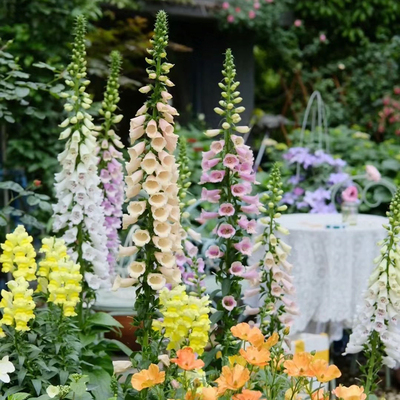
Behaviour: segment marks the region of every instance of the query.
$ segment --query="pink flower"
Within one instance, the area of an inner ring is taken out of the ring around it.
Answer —
[[[320,42],[325,42],[326,40],[326,35],[325,34],[321,34],[319,37]]]
[[[228,15],[227,18],[227,22],[229,23],[233,23],[235,18],[234,17],[233,15]]]
[[[256,315],[260,312],[260,308],[253,308],[247,305],[243,313],[244,316],[249,316]],[[269,1],[270,2],[272,2],[272,0]],[[267,2],[268,2],[268,0],[266,0]]]
[[[256,179],[256,175],[252,173],[242,172],[240,172],[239,175],[239,177],[245,181],[254,183]]]
[[[342,193],[342,199],[346,202],[357,202],[358,200],[358,191],[356,187],[354,186],[348,186]]]
[[[235,300],[233,296],[225,296],[222,300],[222,305],[226,310],[231,311],[237,306],[237,302]]]
[[[202,210],[201,214],[200,215],[196,220],[201,224],[205,223],[205,221],[213,219],[218,218],[218,215],[219,216],[217,212],[209,212]]]
[[[399,95],[400,93],[400,87],[395,87],[394,90],[394,94]]]
[[[219,215],[222,216],[230,216],[234,215],[235,211],[235,210],[232,204],[230,203],[222,203],[219,209]]]
[[[203,152],[202,155],[202,159],[205,160],[209,160],[215,157],[216,153],[214,151],[210,150],[206,152]]]
[[[206,173],[203,173],[200,178],[200,182],[198,183],[202,184],[210,182],[210,175]]]
[[[228,238],[226,239],[233,237],[236,231],[231,224],[223,223],[218,228],[217,233],[219,237]]]
[[[372,165],[366,165],[366,170],[367,178],[372,181],[377,182],[379,182],[381,178],[381,175],[377,168]]]
[[[216,154],[218,154],[223,150],[225,143],[224,139],[219,141],[216,141],[212,142],[211,147],[210,145],[211,151],[212,151]]]
[[[210,175],[209,182],[216,183],[220,182],[224,179],[225,173],[225,171],[217,170],[213,171],[212,171]]]
[[[252,172],[253,168],[253,164],[248,162],[243,162],[243,163],[238,165],[235,169],[238,171],[247,173]]]
[[[222,8],[224,9],[228,9],[229,7],[229,3],[225,1],[224,3],[223,1]]]
[[[239,160],[235,155],[231,154],[227,154],[224,159],[223,161],[223,165],[228,168],[232,170],[239,164]]]
[[[252,187],[251,189],[251,185],[246,182],[242,183],[239,183],[231,186],[231,190],[232,194],[236,197],[241,197],[250,193],[251,193]]]
[[[207,250],[205,254],[208,258],[213,259],[222,257],[224,254],[224,253],[220,251],[219,247],[216,245],[211,245]]]
[[[254,10],[250,10],[248,14],[248,15],[250,19],[254,19],[256,16],[256,14]]]
[[[240,7],[236,7],[235,10],[235,12],[239,13],[241,10],[241,8]]]
[[[251,196],[245,195],[247,196],[242,196],[241,200],[244,201],[244,202],[252,205],[261,206],[261,204],[259,200],[259,196],[257,195]]]
[[[242,215],[238,222],[238,224],[241,228],[246,230],[248,234],[255,234],[256,232],[257,223],[255,219],[250,220],[249,221],[245,215]]]
[[[204,172],[208,171],[209,170],[215,166],[220,162],[220,160],[219,158],[213,159],[208,160],[203,158],[202,163],[202,168]]]
[[[259,286],[258,288],[254,288],[245,290],[244,294],[243,299],[247,299],[259,294],[261,290],[261,289]]]
[[[259,215],[260,213],[260,211],[257,205],[253,204],[251,205],[245,206],[241,206],[241,211],[246,213],[249,214],[254,214]]]
[[[220,195],[220,191],[219,189],[209,190],[205,188],[202,188],[201,196],[201,200],[210,202],[211,203],[218,203],[219,200],[221,196]]]
[[[252,244],[249,238],[247,237],[246,237],[243,239],[238,243],[234,244],[234,247],[242,254],[250,256],[252,253]]]
[[[298,19],[294,21],[294,26],[297,27],[301,27],[302,23],[302,21]]]
[[[230,267],[229,272],[233,275],[237,276],[241,276],[245,269],[242,263],[238,261],[236,261],[231,264],[231,269]]]
[[[259,2],[255,2],[254,4],[254,8],[257,9],[259,9],[261,6]]]
[[[241,275],[242,278],[253,282],[251,283],[253,284],[260,280],[260,275],[261,273],[254,269],[255,270],[249,270],[245,272]]]

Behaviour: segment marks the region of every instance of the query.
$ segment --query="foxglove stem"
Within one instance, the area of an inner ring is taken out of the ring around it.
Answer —
[[[86,79],[85,41],[86,23],[84,16],[77,17],[75,32],[75,40],[72,52],[72,61],[67,70],[68,76],[65,84],[72,89],[60,95],[68,100],[63,108],[70,114],[59,126],[65,129],[60,133],[60,140],[67,140],[64,151],[58,157],[63,170],[55,175],[55,184],[57,203],[54,207],[54,216],[53,231],[62,233],[62,237],[67,245],[70,256],[73,261],[81,266],[81,272],[87,281],[81,296],[88,305],[95,297],[95,290],[101,287],[107,288],[111,286],[107,257],[106,236],[103,229],[97,228],[104,225],[104,212],[102,207],[103,195],[99,187],[100,181],[97,168],[98,160],[96,156],[96,139],[92,117],[87,112],[92,102],[86,90],[86,86],[91,82]],[[81,302],[80,310],[83,310]]]
[[[381,247],[381,255],[374,260],[376,266],[370,277],[368,288],[363,297],[364,301],[357,309],[357,316],[354,322],[354,327],[346,349],[346,353],[356,353],[363,351],[369,355],[370,361],[367,368],[365,385],[367,394],[374,390],[376,375],[374,371],[380,368],[381,362],[393,369],[400,360],[400,337],[397,326],[400,315],[400,250],[399,246],[400,220],[400,190],[398,190],[393,199],[387,213],[389,224],[383,226],[387,231],[387,237],[382,241],[378,243]]]
[[[259,265],[262,272],[262,276],[260,288],[260,297],[265,299],[260,312],[261,329],[264,334],[272,335],[275,332],[279,333],[282,340],[284,336],[283,328],[290,325],[292,321],[292,316],[298,313],[297,307],[293,299],[294,293],[293,279],[290,273],[292,266],[287,260],[287,257],[290,253],[290,246],[278,237],[278,231],[282,234],[289,234],[289,232],[278,224],[277,219],[281,216],[281,212],[286,210],[287,206],[283,205],[279,205],[283,194],[282,188],[282,183],[279,166],[274,163],[267,185],[267,193],[264,194],[262,199],[268,207],[267,213],[268,217],[260,220],[267,226],[258,240],[261,245],[266,247],[265,255]]]
[[[130,138],[133,146],[129,148],[130,162],[126,164],[127,171],[126,184],[126,197],[129,202],[128,213],[123,216],[123,225],[125,229],[134,224],[140,227],[132,233],[133,248],[121,248],[121,253],[128,255],[136,254],[136,261],[127,268],[131,276],[135,279],[136,293],[135,310],[138,317],[138,340],[142,347],[144,361],[151,350],[149,344],[154,333],[150,324],[155,315],[158,307],[157,292],[167,285],[175,286],[181,282],[181,273],[176,264],[176,254],[182,250],[181,240],[182,230],[180,223],[180,211],[178,193],[178,168],[173,154],[177,144],[178,137],[174,132],[174,116],[179,114],[168,102],[172,97],[166,89],[174,84],[166,77],[173,65],[164,61],[167,55],[165,49],[168,43],[168,35],[167,18],[165,12],[161,11],[157,15],[154,37],[151,41],[153,48],[147,50],[151,57],[146,59],[148,64],[147,73],[151,83],[139,90],[143,93],[150,93],[149,98],[131,121]]]
[[[124,199],[123,169],[122,167],[123,155],[119,150],[124,147],[119,137],[115,132],[115,125],[123,119],[121,114],[116,114],[119,100],[119,77],[122,60],[119,51],[113,51],[110,56],[110,74],[99,114],[104,118],[98,137],[99,149],[99,167],[101,183],[100,188],[102,189],[104,199],[102,205],[104,209],[105,217],[105,224],[104,226],[107,237],[107,246],[108,252],[107,259],[111,276],[115,275],[115,270],[116,258],[120,243],[118,232],[121,226],[122,212],[122,207]]]
[[[204,260],[198,257],[198,249],[194,242],[202,242],[201,235],[194,231],[191,227],[190,213],[185,210],[197,200],[193,199],[187,200],[187,195],[191,185],[190,177],[191,173],[189,166],[189,160],[187,154],[186,137],[180,136],[178,140],[178,147],[179,151],[178,158],[178,162],[179,176],[178,181],[180,205],[182,213],[181,223],[186,235],[184,242],[183,253],[178,259],[178,265],[182,273],[183,281],[188,286],[189,294],[196,295],[201,298],[206,290],[204,282],[205,277],[204,270]]]
[[[239,82],[235,81],[236,71],[231,50],[227,49],[223,72],[224,79],[219,85],[222,90],[222,99],[219,103],[221,108],[215,108],[216,114],[223,116],[222,129],[206,131],[206,136],[212,137],[222,133],[225,140],[213,141],[210,151],[203,153],[202,167],[203,171],[200,183],[210,185],[211,189],[202,188],[202,200],[214,204],[218,204],[218,211],[210,213],[203,210],[198,221],[202,223],[209,219],[217,219],[217,224],[214,231],[218,235],[217,244],[207,249],[206,254],[209,258],[219,263],[216,275],[217,282],[221,285],[223,299],[218,304],[218,309],[221,313],[220,328],[217,341],[222,344],[226,353],[229,339],[226,334],[236,322],[241,313],[239,305],[241,297],[241,282],[244,278],[259,281],[259,274],[253,274],[252,268],[245,266],[247,256],[251,255],[252,247],[249,235],[255,232],[256,221],[247,219],[246,214],[256,215],[260,213],[259,209],[261,205],[257,195],[251,197],[252,185],[255,181],[255,175],[253,171],[254,156],[252,151],[236,133],[245,133],[249,131],[248,127],[235,125],[241,120],[239,113],[243,112],[244,108],[238,106],[242,100],[238,90]]]

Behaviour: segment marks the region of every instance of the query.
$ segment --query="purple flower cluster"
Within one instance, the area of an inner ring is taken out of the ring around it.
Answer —
[[[308,169],[310,167],[317,167],[326,164],[331,166],[335,168],[343,168],[347,163],[341,159],[336,159],[322,150],[318,150],[312,153],[310,149],[303,147],[292,147],[282,157],[290,164],[300,164],[304,169]]]
[[[104,165],[100,172],[101,185],[104,193],[104,197],[102,205],[104,209],[105,217],[105,228],[107,239],[107,247],[108,251],[107,260],[109,264],[110,274],[114,273],[117,255],[120,242],[118,231],[121,227],[122,211],[122,207],[124,199],[124,188],[123,177],[124,177],[122,165],[118,160],[123,160],[123,155],[111,144],[104,149],[105,143],[103,143],[99,156]]]
[[[348,174],[343,172],[342,169],[347,163],[341,159],[336,159],[322,150],[318,150],[313,153],[310,149],[302,147],[292,147],[283,157],[291,167],[300,165],[301,169],[300,175],[297,173],[288,179],[288,183],[294,186],[292,190],[285,193],[282,199],[282,203],[292,207],[296,210],[305,211],[312,213],[335,213],[336,209],[334,205],[331,201],[331,193],[330,188],[335,185],[345,181],[349,178]]]
[[[182,279],[185,284],[192,288],[197,287],[198,290],[205,285],[203,280],[204,276],[205,268],[205,264],[203,258],[198,257],[198,247],[196,246],[188,240],[185,240],[184,245],[185,251],[176,255],[176,259],[177,265],[180,270],[182,274]],[[196,291],[200,292],[199,290]]]

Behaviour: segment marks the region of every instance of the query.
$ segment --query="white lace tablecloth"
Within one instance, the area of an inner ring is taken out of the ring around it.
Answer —
[[[387,223],[387,219],[382,217],[369,215],[358,215],[357,225],[343,227],[340,214],[291,214],[280,217],[279,223],[290,230],[290,235],[283,238],[292,248],[288,261],[294,265],[293,273],[297,294],[297,300],[300,311],[300,315],[296,318],[292,329],[292,333],[305,331],[313,323],[330,323],[329,331],[333,340],[341,337],[341,331],[343,327],[351,327],[351,323],[355,313],[356,305],[360,301],[362,292],[367,286],[369,276],[374,266],[373,259],[379,255],[379,249],[376,243],[385,237],[385,231],[381,224]],[[264,253],[264,249],[259,249],[252,257],[250,263],[260,259]],[[260,234],[262,229],[261,224],[258,228]]]

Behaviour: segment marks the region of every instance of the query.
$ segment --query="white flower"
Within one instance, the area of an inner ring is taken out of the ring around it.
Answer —
[[[125,372],[129,370],[132,366],[132,365],[131,361],[126,360],[116,360],[118,361],[113,361],[114,374],[120,374]]]
[[[113,291],[117,291],[120,288],[125,288],[133,286],[136,282],[137,284],[137,279],[133,278],[121,278],[121,276],[119,275],[117,275],[114,281],[112,289]]]
[[[150,236],[148,231],[146,230],[137,229],[133,235],[132,239],[136,246],[141,247],[150,242]]]
[[[128,272],[131,277],[136,279],[143,275],[146,269],[145,262],[141,262],[135,261],[129,265],[128,268]]]
[[[147,278],[147,282],[150,287],[155,291],[160,290],[165,287],[166,281],[165,277],[161,274],[157,273],[150,273]]]
[[[53,398],[57,396],[60,392],[60,388],[59,386],[55,386],[51,385],[46,390],[47,395],[51,398]]]
[[[201,234],[195,231],[191,228],[190,227],[187,231],[188,235],[195,241],[199,243],[203,242],[202,241],[202,237]]]
[[[4,356],[0,361],[0,381],[5,383],[9,383],[10,381],[9,373],[13,373],[15,370],[13,363],[9,361],[9,356]]]
[[[89,286],[91,288],[95,290],[99,289],[100,288],[102,284],[102,280],[96,275],[92,273],[88,272],[86,272],[85,275],[85,279]]]

